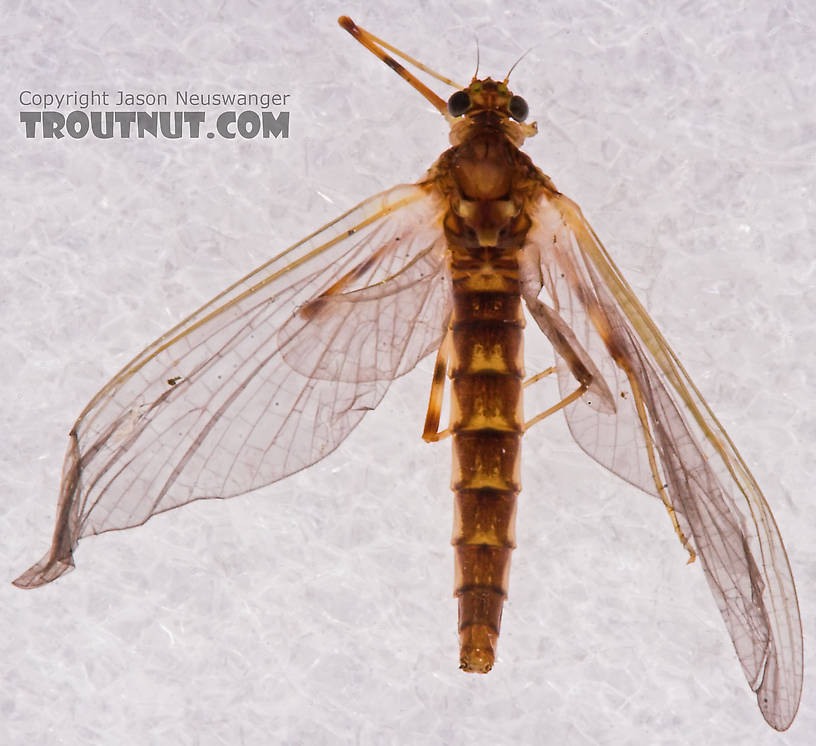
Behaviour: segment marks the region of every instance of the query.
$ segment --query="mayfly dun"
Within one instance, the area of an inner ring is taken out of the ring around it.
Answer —
[[[236,496],[282,479],[328,456],[382,399],[390,383],[435,351],[436,361],[423,437],[430,442],[450,436],[453,452],[455,591],[459,606],[460,664],[465,671],[487,673],[494,663],[514,539],[522,435],[539,421],[560,410],[579,446],[604,467],[661,500],[690,561],[697,557],[767,723],[783,731],[797,712],[802,682],[802,633],[795,588],[783,543],[768,505],[739,453],[579,210],[519,148],[535,132],[525,100],[508,89],[508,80],[474,79],[444,101],[388,53],[453,87],[451,82],[341,16],[339,24],[428,100],[449,121],[451,145],[417,184],[396,186],[367,200],[241,279],[141,352],[95,395],[71,429],[51,547],[45,556],[14,582],[23,589],[50,583],[74,566],[73,551],[81,537],[140,525],[154,515],[199,499]],[[525,312],[554,347],[556,365],[525,379],[523,344]],[[524,387],[552,373],[562,397],[547,410],[525,418],[522,405]],[[450,383],[450,422],[439,429],[446,377]]]

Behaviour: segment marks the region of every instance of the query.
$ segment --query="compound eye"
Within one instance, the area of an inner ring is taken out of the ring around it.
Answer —
[[[456,117],[461,116],[467,112],[471,105],[470,95],[465,91],[458,91],[451,95],[447,103],[448,110],[451,116]]]
[[[522,122],[527,118],[529,111],[528,105],[524,98],[516,95],[511,97],[508,105],[508,109],[511,116],[516,122]]]

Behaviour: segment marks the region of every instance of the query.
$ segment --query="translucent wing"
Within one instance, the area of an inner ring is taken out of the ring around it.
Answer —
[[[746,676],[767,722],[781,731],[789,726],[797,711],[802,686],[802,633],[796,594],[788,559],[774,518],[752,475],[705,401],[583,217],[578,206],[546,184],[523,257],[524,292],[530,311],[545,333],[551,333],[553,314],[566,323],[574,335],[565,341],[566,354],[556,348],[559,385],[563,396],[575,390],[575,360],[591,359],[593,376],[600,374],[604,382],[564,409],[572,436],[590,456],[621,477],[655,495],[662,492],[676,512],[680,528],[697,550],[709,585],[729,631]],[[537,297],[544,287],[550,307]]]
[[[441,203],[429,187],[399,186],[370,199],[276,257],[222,293],[140,353],[96,395],[73,426],[64,467],[55,533],[49,553],[14,582],[22,588],[48,583],[73,567],[72,550],[83,536],[140,525],[151,516],[198,499],[232,497],[283,478],[329,455],[384,395],[391,380],[411,369],[425,355],[438,346],[448,322],[449,291],[445,273]]]

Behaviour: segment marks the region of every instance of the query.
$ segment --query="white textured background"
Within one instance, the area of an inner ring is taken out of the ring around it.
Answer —
[[[0,120],[0,388],[0,577],[10,580],[43,554],[52,529],[60,467],[70,424],[93,393],[144,345],[237,277],[362,199],[399,181],[415,181],[446,146],[446,126],[424,101],[335,25],[341,12],[462,82],[474,73],[474,33],[481,41],[482,71],[500,78],[520,53],[534,45],[510,81],[527,98],[541,133],[526,149],[562,190],[576,199],[673,344],[763,485],[787,544],[801,599],[806,638],[806,682],[798,719],[784,736],[765,726],[698,566],[688,567],[662,506],[588,461],[555,418],[527,436],[518,541],[496,669],[485,678],[457,671],[456,605],[451,596],[449,445],[426,446],[420,439],[430,379],[430,361],[395,386],[383,404],[334,455],[304,473],[248,497],[192,505],[152,520],[142,528],[82,541],[74,574],[30,593],[0,583],[0,741],[4,744],[696,744],[811,744],[816,730],[814,458],[815,284],[816,12],[810,0],[517,2],[509,12],[500,2],[275,3],[190,1],[185,3],[23,2],[2,1]],[[292,93],[289,141],[25,140],[18,118],[19,90],[65,91],[89,89],[275,91]]]

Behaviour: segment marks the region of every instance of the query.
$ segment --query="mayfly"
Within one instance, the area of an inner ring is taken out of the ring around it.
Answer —
[[[485,673],[493,667],[514,539],[522,435],[541,419],[561,410],[578,445],[607,469],[661,499],[690,560],[698,556],[747,678],[767,723],[780,730],[789,727],[797,711],[802,683],[802,633],[794,584],[783,543],[768,505],[735,447],[576,206],[518,148],[535,132],[525,100],[508,89],[508,80],[476,79],[460,87],[341,16],[340,25],[424,96],[451,124],[450,145],[420,182],[379,193],[265,263],[166,333],[125,366],[90,402],[71,429],[51,550],[14,582],[25,589],[51,582],[73,567],[73,551],[81,537],[142,524],[154,515],[199,499],[235,496],[282,479],[325,458],[382,399],[390,383],[435,350],[437,357],[423,436],[428,442],[451,437],[453,453],[455,591],[459,606],[460,664],[465,671]],[[524,380],[524,308],[555,349],[556,365]],[[522,389],[548,374],[556,375],[562,400],[526,421],[522,411]],[[387,52],[458,90],[445,102]],[[446,376],[450,381],[450,423],[439,429]]]

